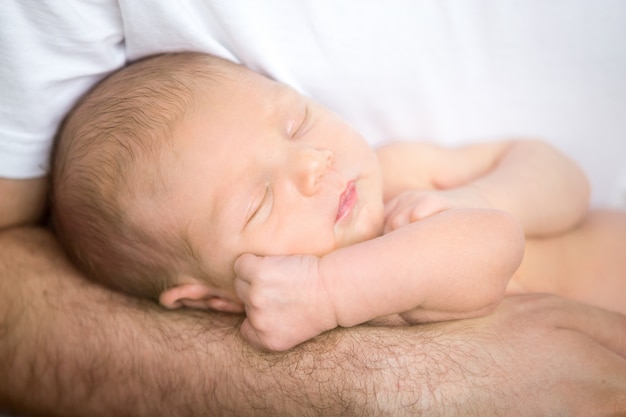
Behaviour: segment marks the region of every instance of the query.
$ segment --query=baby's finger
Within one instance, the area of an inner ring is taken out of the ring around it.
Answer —
[[[244,340],[254,347],[263,350],[267,350],[267,349],[262,342],[257,331],[251,324],[247,317],[242,323],[240,328],[240,332]]]
[[[438,207],[426,205],[417,205],[411,210],[410,217],[410,222],[416,222],[439,213],[445,209]]]
[[[241,334],[244,339],[255,348],[262,350],[278,352],[286,351],[295,346],[295,344],[286,339],[273,337],[266,334],[265,336],[252,325],[250,320],[247,317],[243,322],[240,329]]]
[[[449,208],[449,202],[446,201],[439,196],[432,194],[434,195],[429,195],[420,200],[418,204],[415,204],[411,211],[410,218],[412,222],[418,221],[438,213],[445,210]]]
[[[244,279],[239,275],[234,278],[234,288],[236,293],[239,298],[244,304],[248,304],[249,295],[250,291],[250,282]]]
[[[399,213],[392,216],[387,217],[385,220],[384,229],[384,233],[388,233],[399,228],[408,223],[406,213]]]
[[[245,280],[252,275],[257,270],[257,266],[262,258],[252,254],[248,253],[243,254],[236,259],[234,265],[234,271],[241,279]]]
[[[400,205],[400,201],[401,197],[397,196],[389,201],[389,202],[385,203],[384,210],[384,215],[386,219],[390,214],[391,216],[393,212],[397,210],[398,206]]]

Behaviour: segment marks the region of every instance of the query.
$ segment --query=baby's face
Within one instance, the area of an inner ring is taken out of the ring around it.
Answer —
[[[381,233],[383,220],[382,177],[376,154],[359,134],[334,114],[288,87],[246,70],[240,70],[233,77],[210,86],[203,100],[175,134],[175,155],[164,170],[174,180],[169,204],[170,216],[176,216],[178,224],[186,229],[192,244],[207,266],[228,281],[233,278],[233,263],[240,254],[249,253],[260,255],[279,254],[308,254],[323,255],[337,248],[374,237]]]

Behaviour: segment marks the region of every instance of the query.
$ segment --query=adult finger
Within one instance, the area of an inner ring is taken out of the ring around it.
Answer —
[[[552,295],[542,294],[531,294],[529,295],[513,295],[505,298],[503,302],[504,308],[510,308],[514,311],[524,313],[529,320],[542,321],[557,329],[569,330],[583,334],[590,338],[597,343],[626,359],[626,316],[596,307]]]

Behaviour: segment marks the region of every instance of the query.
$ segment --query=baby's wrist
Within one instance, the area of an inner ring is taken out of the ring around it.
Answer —
[[[320,319],[324,322],[320,324],[324,327],[324,330],[329,330],[341,325],[338,315],[336,295],[336,288],[337,276],[328,258],[326,256],[317,258],[317,270],[318,292],[318,298],[325,305],[319,310],[324,312]]]
[[[487,209],[494,208],[488,192],[479,184],[471,183],[464,186],[459,190],[470,196],[470,201],[468,201],[468,208],[483,208]]]

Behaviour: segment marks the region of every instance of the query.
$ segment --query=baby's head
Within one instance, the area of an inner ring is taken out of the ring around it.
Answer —
[[[53,162],[53,212],[58,235],[77,265],[90,276],[113,287],[138,296],[155,298],[168,307],[184,306],[232,311],[242,310],[233,288],[234,262],[242,253],[269,254],[325,254],[336,248],[370,238],[380,233],[383,218],[382,179],[375,153],[358,133],[335,115],[290,88],[233,63],[204,54],[182,53],[151,57],[131,65],[107,78],[81,101],[66,120],[60,132]]]

